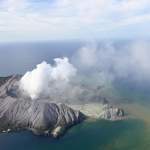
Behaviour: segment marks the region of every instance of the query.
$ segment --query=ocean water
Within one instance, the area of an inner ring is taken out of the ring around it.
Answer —
[[[25,132],[7,133],[9,134],[4,133],[0,134],[0,149],[5,150],[50,150],[48,149],[57,150],[61,150],[59,149],[68,150],[84,150],[82,149],[91,150],[145,150],[149,150],[150,142],[150,128],[141,120],[136,119],[132,119],[130,120],[115,122],[100,121],[90,122],[85,122],[76,126],[69,130],[65,136],[57,140],[52,139],[49,137],[36,136],[29,132],[23,131]]]
[[[51,137],[37,136],[28,131],[17,132],[7,133],[0,133],[0,150],[51,150],[49,149],[56,150],[84,150],[82,149],[91,150],[149,150],[150,144],[150,116],[149,118],[150,110],[149,111],[150,105],[148,101],[149,98],[147,94],[137,91],[137,93],[130,90],[130,88],[126,89],[119,87],[118,91],[119,91],[122,96],[122,106],[128,114],[129,118],[125,120],[113,122],[109,121],[99,120],[88,120],[71,128],[64,136],[58,139],[52,139]],[[132,99],[134,96],[134,101],[129,102],[125,100]]]
[[[0,72],[0,76],[6,76],[12,74],[16,74],[16,73],[20,74],[24,74],[27,70],[32,70],[35,66],[43,61],[47,61],[49,63],[53,63],[53,58],[60,57],[69,56],[81,46],[81,43],[79,42],[54,42],[30,42],[26,43],[0,43],[0,66],[1,70]]]
[[[125,83],[119,82],[115,86],[120,98],[118,102],[125,110],[129,117],[129,119],[115,122],[106,121],[102,120],[88,120],[78,125],[71,128],[64,136],[59,139],[53,139],[49,137],[37,136],[33,135],[32,133],[27,131],[7,133],[0,133],[0,150],[85,150],[146,150],[150,150],[150,116],[149,118],[150,110],[149,111],[150,105],[149,101],[150,99],[149,86],[141,86],[135,85],[127,82]],[[31,69],[38,63],[44,60],[51,62],[53,57],[70,56],[76,49],[80,47],[80,44],[72,44],[68,47],[67,43],[59,44],[54,43],[52,44],[45,44],[40,43],[41,44],[33,44],[12,44],[0,44],[0,69],[0,75],[4,76],[15,73],[24,73],[26,70]],[[60,51],[64,49],[67,51]]]

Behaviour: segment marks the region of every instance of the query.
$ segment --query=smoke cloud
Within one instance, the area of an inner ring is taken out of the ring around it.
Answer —
[[[44,96],[44,97],[48,97],[51,93],[51,89],[55,86],[55,90],[57,88],[58,91],[62,89],[65,85],[66,87],[72,77],[76,75],[76,68],[71,64],[69,62],[68,58],[64,57],[66,58],[58,58],[54,59],[55,63],[56,64],[52,66],[52,65],[45,62],[45,61],[40,64],[37,65],[35,69],[31,71],[26,73],[22,78],[20,82],[20,88],[28,95],[33,99],[35,99]]]
[[[122,45],[119,47],[114,47],[116,46],[112,43],[107,43],[99,45],[94,43],[90,45],[88,44],[79,49],[76,55],[75,55],[78,60],[74,59],[72,60],[76,60],[74,62],[79,69],[80,67],[80,70],[88,71],[94,73],[99,71],[105,73],[105,75],[110,76],[111,76],[111,81],[113,77],[115,79],[122,78],[120,79],[125,79],[129,78],[136,81],[137,82],[150,80],[150,45],[146,42],[139,41],[137,42],[129,43],[126,45]]]
[[[35,69],[26,73],[22,78],[20,82],[20,88],[26,96],[27,95],[33,99],[43,98],[47,98],[52,101],[59,102],[72,103],[77,102],[83,103],[87,102],[100,101],[105,98],[109,100],[113,101],[118,99],[118,93],[114,85],[115,82],[126,81],[128,82],[143,83],[141,84],[150,82],[150,50],[149,52],[150,45],[146,42],[141,42],[137,41],[139,42],[130,43],[119,46],[117,46],[113,43],[110,42],[97,44],[93,43],[87,44],[83,46],[75,52],[71,58],[54,58],[54,66],[43,61],[41,64],[37,65]]]

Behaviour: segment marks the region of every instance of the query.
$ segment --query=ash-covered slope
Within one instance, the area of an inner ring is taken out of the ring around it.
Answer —
[[[0,131],[8,131],[12,130],[25,129],[32,130],[34,133],[39,134],[43,134],[47,135],[51,134],[52,136],[56,137],[63,133],[65,130],[73,125],[78,123],[85,119],[85,116],[79,111],[74,110],[66,105],[64,104],[60,104],[52,103],[47,100],[36,100],[34,101],[29,98],[23,96],[21,92],[19,91],[18,84],[21,77],[22,76],[12,76],[7,78],[3,78],[0,83]]]
[[[17,75],[16,76],[12,76],[4,78],[0,78],[0,132],[4,132],[11,131],[27,129],[32,131],[36,134],[45,135],[52,135],[53,137],[57,137],[64,133],[66,129],[76,124],[81,122],[87,118],[99,118],[107,120],[115,121],[116,120],[120,120],[124,118],[124,111],[116,107],[113,107],[107,103],[106,104],[98,103],[93,103],[78,105],[67,105],[65,104],[52,102],[48,99],[39,99],[33,100],[22,92],[19,87],[21,76]]]

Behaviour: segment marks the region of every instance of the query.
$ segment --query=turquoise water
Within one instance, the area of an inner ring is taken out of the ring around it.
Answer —
[[[70,130],[69,130],[65,136],[57,140],[52,139],[48,137],[36,136],[29,132],[13,133],[7,133],[9,134],[4,133],[0,135],[0,149],[5,150],[51,150],[49,149],[56,150],[61,150],[59,149],[68,150],[84,150],[82,149],[91,150],[145,150],[149,150],[150,142],[150,136],[148,135],[147,128],[144,122],[140,120],[134,119],[130,119],[130,120],[114,122],[102,121],[88,121],[74,127]]]

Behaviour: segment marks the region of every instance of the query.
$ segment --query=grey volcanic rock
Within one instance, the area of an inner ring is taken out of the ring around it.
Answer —
[[[8,96],[14,97],[18,97],[21,93],[20,94],[18,89],[19,81],[21,78],[21,76],[19,75],[16,75],[12,76],[0,78],[0,98],[4,98]]]
[[[124,113],[123,109],[117,108],[109,105],[107,101],[105,100],[104,104],[100,103],[93,104],[77,105],[68,106],[64,104],[58,103],[53,103],[48,99],[41,99],[33,100],[23,94],[19,89],[19,82],[22,76],[16,75],[17,76],[12,76],[4,78],[0,78],[0,132],[5,132],[19,130],[30,130],[36,134],[41,135],[52,135],[53,137],[57,137],[64,133],[66,129],[76,124],[81,122],[87,118],[95,118],[99,119],[112,120],[112,121],[124,119]]]
[[[107,105],[103,108],[103,111],[100,116],[100,118],[107,120],[116,121],[117,120],[121,120],[125,118],[125,114],[123,109],[117,107],[109,106],[109,104],[105,104]]]
[[[57,103],[59,104],[52,103],[47,100],[36,100],[34,101],[28,98],[23,97],[18,89],[18,83],[20,79],[20,76],[13,76],[6,79],[0,87],[0,131],[16,130],[20,129],[25,129],[32,130],[34,133],[39,134],[51,135],[55,137],[59,136],[61,134],[68,128],[84,120],[85,116],[79,111],[74,110],[66,105],[65,104]]]
[[[96,119],[101,119],[113,121],[122,120],[126,118],[125,113],[124,115],[124,110],[120,108],[116,107],[113,106],[108,103],[105,103],[105,104],[98,102],[100,103],[90,103],[79,105],[70,105],[70,107],[81,112],[89,118]]]

